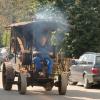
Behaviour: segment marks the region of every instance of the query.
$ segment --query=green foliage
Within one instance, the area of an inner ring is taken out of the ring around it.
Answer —
[[[33,16],[36,11],[38,6],[39,6],[39,3],[35,0],[1,0],[1,14],[5,16],[6,16],[9,21],[10,22],[17,21],[21,21],[30,20],[32,16]]]
[[[93,0],[95,1],[87,0],[69,0],[71,1],[67,0],[43,0],[42,3],[44,2],[45,3],[49,3],[46,1],[50,1],[51,2],[61,10],[68,20],[71,26],[70,28],[70,32],[68,34],[67,32],[64,39],[63,48],[64,50],[68,56],[73,56],[78,57],[83,53],[89,51],[100,52],[100,41],[99,43],[100,39],[100,0]]]
[[[15,22],[28,21],[32,20],[34,15],[37,10],[37,9],[40,5],[40,3],[36,0],[0,0],[0,35],[1,33],[0,37],[3,33],[4,36],[5,32],[4,34],[5,30],[5,26],[9,25],[10,24]],[[3,44],[5,44],[4,42]]]
[[[10,33],[7,31],[5,31],[2,36],[2,42],[3,46],[7,46],[5,47],[9,46],[10,40]]]
[[[99,43],[100,39],[100,0],[90,1],[92,0],[81,0],[80,4],[76,5],[74,4],[69,6],[71,7],[68,8],[69,12],[69,16],[70,24],[75,26],[71,28],[70,33],[71,34],[67,35],[64,42],[65,42],[65,45],[64,46],[68,53],[72,55],[70,56],[74,56],[78,57],[83,53],[89,51],[100,52],[100,41]]]

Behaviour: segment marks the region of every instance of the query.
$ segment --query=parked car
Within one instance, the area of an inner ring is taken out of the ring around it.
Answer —
[[[2,60],[0,62],[0,71],[2,71],[3,66],[3,62],[7,62],[13,58],[14,56],[14,54],[9,52],[10,53],[6,55],[4,59],[2,56]],[[13,63],[15,59],[13,59],[12,61]]]
[[[69,83],[74,85],[78,83],[79,82],[81,82],[85,88],[88,88],[92,86],[93,84],[100,83],[100,53],[88,52],[86,53],[85,53],[81,56],[80,57],[77,61],[74,60],[70,68],[71,74],[69,79],[70,81]]]
[[[2,47],[4,48],[0,48],[0,71],[2,71],[2,64],[5,59],[6,61],[6,59],[8,55],[8,48]]]

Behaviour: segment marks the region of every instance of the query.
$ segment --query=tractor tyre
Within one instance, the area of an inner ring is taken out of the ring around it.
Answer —
[[[68,78],[66,74],[64,73],[62,73],[62,74],[58,76],[58,87],[59,95],[65,95],[66,93],[68,82]]]
[[[25,94],[26,92],[27,86],[27,82],[26,75],[22,73],[20,73],[18,77],[18,88],[19,94]]]
[[[3,65],[2,74],[2,79],[3,89],[6,90],[11,90],[14,79],[14,71],[12,67],[11,66],[7,66]]]

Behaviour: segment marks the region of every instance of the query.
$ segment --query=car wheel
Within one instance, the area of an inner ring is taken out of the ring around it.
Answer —
[[[90,89],[90,84],[88,80],[87,75],[84,75],[84,85],[83,83],[84,88],[88,89],[89,87]]]

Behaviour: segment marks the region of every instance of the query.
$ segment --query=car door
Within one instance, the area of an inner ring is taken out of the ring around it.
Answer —
[[[75,77],[76,75],[77,81],[82,81],[83,79],[83,74],[85,65],[86,67],[87,61],[87,54],[83,54],[79,59],[79,63],[76,69],[77,69],[76,72]]]
[[[74,65],[71,66],[71,76],[72,80],[78,82],[83,80],[83,75],[84,71],[87,67],[87,64],[88,54],[84,54],[81,56],[80,57],[78,61],[78,64]]]
[[[79,62],[78,65],[74,66],[72,67],[74,67],[73,70],[74,70],[73,73],[73,78],[79,82],[79,81],[83,81],[83,76],[84,72],[88,67],[88,61],[87,63],[88,59],[88,54],[84,54],[79,58]]]
[[[82,60],[80,60],[80,64],[78,70],[77,76],[79,76],[78,79],[78,81],[83,81],[83,76],[85,68],[87,68],[87,66],[88,62],[87,64],[88,54],[84,54]]]
[[[90,71],[93,66],[94,62],[93,63],[94,59],[94,55],[88,54],[84,54],[84,56],[82,60],[82,64],[80,64],[79,69],[78,73],[79,72],[78,74],[80,77],[78,80],[82,82],[83,82],[84,76],[84,74],[88,74],[86,75],[90,74]]]
[[[70,79],[73,81],[77,82],[78,81],[80,76],[79,75],[80,71],[79,73],[80,69],[79,71],[80,64],[78,59],[77,63],[72,65],[70,69],[71,70],[71,74]],[[82,60],[84,56],[82,56],[81,55],[80,60]]]

